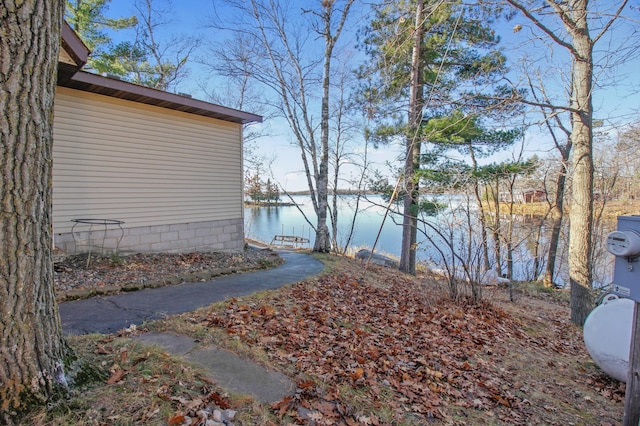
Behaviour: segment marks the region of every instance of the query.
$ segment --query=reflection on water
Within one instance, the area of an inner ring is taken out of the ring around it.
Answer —
[[[313,246],[314,235],[312,229],[306,221],[302,212],[311,220],[315,221],[315,215],[312,207],[307,203],[299,205],[299,208],[295,206],[287,206],[245,207],[245,237],[268,243],[271,241],[275,235],[291,235],[309,238]],[[308,200],[295,200],[298,202],[310,201]]]
[[[267,243],[271,241],[274,235],[294,235],[309,238],[312,247],[315,239],[315,232],[313,228],[316,219],[310,199],[305,196],[293,196],[298,206],[264,207],[245,207],[245,235],[250,238]],[[372,246],[383,219],[385,211],[385,204],[380,196],[371,196],[369,201],[361,200],[360,209],[351,242],[351,247]],[[376,249],[394,255],[399,255],[402,231],[400,226],[394,224],[392,218],[387,218]],[[339,229],[337,238],[338,244],[345,244],[355,208],[355,197],[342,197],[339,204]],[[307,223],[306,217],[311,224]]]
[[[293,196],[298,206],[262,207],[245,207],[245,237],[269,243],[275,235],[290,235],[309,238],[311,248],[314,244],[315,232],[312,227],[315,223],[315,215],[310,199],[305,196]],[[448,206],[435,216],[427,218],[427,226],[422,226],[418,236],[417,260],[437,265],[442,263],[442,255],[438,248],[446,247],[446,243],[434,229],[444,231],[445,235],[454,245],[456,250],[468,250],[467,221],[460,216],[460,211],[474,210],[474,205],[468,206],[465,196],[438,196],[437,201]],[[387,203],[379,196],[370,196],[365,200],[361,200],[350,248],[372,247],[379,232],[380,234],[375,251],[398,257],[400,255],[402,232],[400,214],[390,214],[383,223]],[[513,225],[515,246],[513,254],[514,264],[514,279],[527,280],[535,279],[541,271],[534,271],[537,234],[541,221],[540,217],[529,215],[516,216]],[[347,240],[355,207],[355,196],[342,196],[338,205],[339,226],[337,238],[338,244],[343,246]],[[600,250],[600,255],[596,256],[595,279],[597,283],[607,283],[611,281],[612,257]],[[567,281],[566,246],[559,246],[558,282],[562,283]],[[546,253],[549,243],[543,239],[539,242],[538,253]],[[543,254],[539,260],[543,268],[545,259]],[[478,230],[477,224],[471,223],[472,228]],[[542,235],[548,232],[543,224]],[[477,239],[472,244],[479,245]]]

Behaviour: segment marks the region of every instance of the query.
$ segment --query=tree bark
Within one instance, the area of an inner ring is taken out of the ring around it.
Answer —
[[[557,252],[561,233],[563,217],[563,209],[566,178],[568,159],[564,157],[564,152],[561,166],[561,169],[556,180],[556,191],[554,205],[551,210],[551,215],[552,227],[549,245],[549,250],[543,283],[545,287],[553,287]]]
[[[573,95],[571,100],[572,118],[573,171],[572,202],[570,214],[571,228],[569,242],[569,270],[571,289],[571,322],[582,326],[593,306],[591,295],[592,281],[591,256],[593,221],[593,185],[592,124],[593,108],[592,104],[593,74],[592,39],[590,39],[587,18],[587,0],[574,1],[571,13],[575,26],[568,30],[573,37],[574,61]]]
[[[317,221],[316,236],[313,250],[317,252],[329,252],[331,249],[331,242],[329,228],[327,222],[327,214],[329,206],[328,199],[328,183],[329,173],[328,169],[329,159],[329,117],[330,83],[331,62],[332,54],[335,41],[331,34],[331,26],[332,2],[327,2],[324,8],[324,14],[323,19],[325,26],[325,52],[324,57],[322,86],[323,92],[321,104],[321,122],[320,126],[321,130],[320,140],[321,148],[319,168],[316,180],[317,184],[318,202]]]
[[[419,207],[419,185],[416,173],[420,165],[421,142],[420,135],[420,127],[422,120],[422,114],[424,102],[423,95],[424,90],[422,49],[424,32],[424,1],[417,1],[416,9],[411,74],[410,95],[408,119],[409,128],[406,140],[406,152],[404,172],[404,178],[405,190],[403,212],[403,230],[401,248],[401,256],[399,268],[403,272],[416,275],[417,216]]]
[[[63,336],[53,289],[51,199],[51,180],[53,104],[64,2],[51,0],[33,0],[20,2],[4,2],[0,12],[2,23],[0,30],[0,170],[0,242],[0,331],[2,338],[0,349],[0,423],[11,424],[17,423],[20,415],[38,404],[43,404],[66,386],[65,361],[70,353]]]
[[[480,183],[476,174],[478,170],[478,165],[472,144],[469,144],[468,147],[474,173],[473,176],[473,187],[475,199],[477,203],[479,214],[481,240],[482,258],[484,271],[488,271],[490,267],[488,244],[487,225],[487,216],[480,192]]]

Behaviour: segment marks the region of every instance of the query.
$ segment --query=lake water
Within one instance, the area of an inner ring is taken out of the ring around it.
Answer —
[[[305,219],[305,215],[315,225],[315,214],[309,197],[303,196],[292,197],[299,206],[261,207],[251,207],[245,208],[245,235],[250,238],[269,243],[275,235],[294,235],[309,238],[311,248],[314,243],[315,233]],[[355,228],[350,247],[372,247],[379,229],[382,225],[385,213],[385,203],[381,196],[370,196],[368,200],[361,199]],[[376,250],[399,257],[402,232],[401,226],[394,224],[392,218],[388,216],[383,226]],[[340,198],[339,207],[339,229],[337,241],[344,246],[355,208],[355,196],[346,196]]]
[[[313,246],[315,234],[312,228],[305,219],[305,215],[315,226],[315,215],[312,204],[308,196],[293,196],[294,201],[300,206],[260,207],[245,207],[245,236],[269,244],[275,235],[292,235],[304,237],[310,240],[309,246]],[[436,216],[428,217],[426,221],[434,227],[423,226],[418,234],[417,259],[437,267],[442,265],[442,256],[438,249],[442,249],[446,252],[448,248],[442,239],[433,228],[447,233],[447,238],[454,241],[456,250],[465,250],[469,247],[468,243],[466,215],[461,215],[459,210],[474,209],[474,205],[466,206],[466,197],[457,195],[432,197],[439,203],[446,205]],[[402,231],[400,215],[388,214],[385,220],[386,203],[381,196],[374,195],[360,200],[358,214],[350,244],[351,251],[356,251],[360,248],[372,248],[380,232],[375,252],[399,257],[401,248]],[[514,252],[514,278],[530,280],[534,278],[532,249],[538,224],[536,219],[519,217],[514,226],[514,240],[520,242]],[[355,207],[356,196],[341,196],[338,207],[339,219],[338,243],[343,247],[347,239]],[[610,280],[611,262],[610,256],[599,256],[604,263],[596,268],[596,281],[603,282]],[[566,261],[559,262],[558,281],[563,283],[567,281]],[[476,262],[479,258],[477,235],[471,245],[476,245]],[[474,224],[475,230],[480,229]],[[561,247],[560,252],[566,249]]]

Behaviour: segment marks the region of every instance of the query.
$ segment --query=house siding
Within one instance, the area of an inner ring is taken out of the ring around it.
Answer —
[[[236,250],[243,246],[242,159],[241,125],[237,124],[66,88],[57,88],[54,112],[53,176],[53,227],[56,246],[68,252],[85,251],[81,247],[97,241],[108,249],[118,248],[122,251]],[[123,230],[94,226],[88,234],[90,227],[81,225],[76,226],[75,244],[71,234],[74,218],[114,219],[124,221]]]

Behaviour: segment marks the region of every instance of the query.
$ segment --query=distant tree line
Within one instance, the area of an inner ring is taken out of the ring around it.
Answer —
[[[271,179],[263,180],[257,172],[252,175],[247,174],[245,181],[245,186],[246,188],[245,193],[253,202],[261,204],[278,204],[280,201],[280,191],[277,184],[271,181]]]

